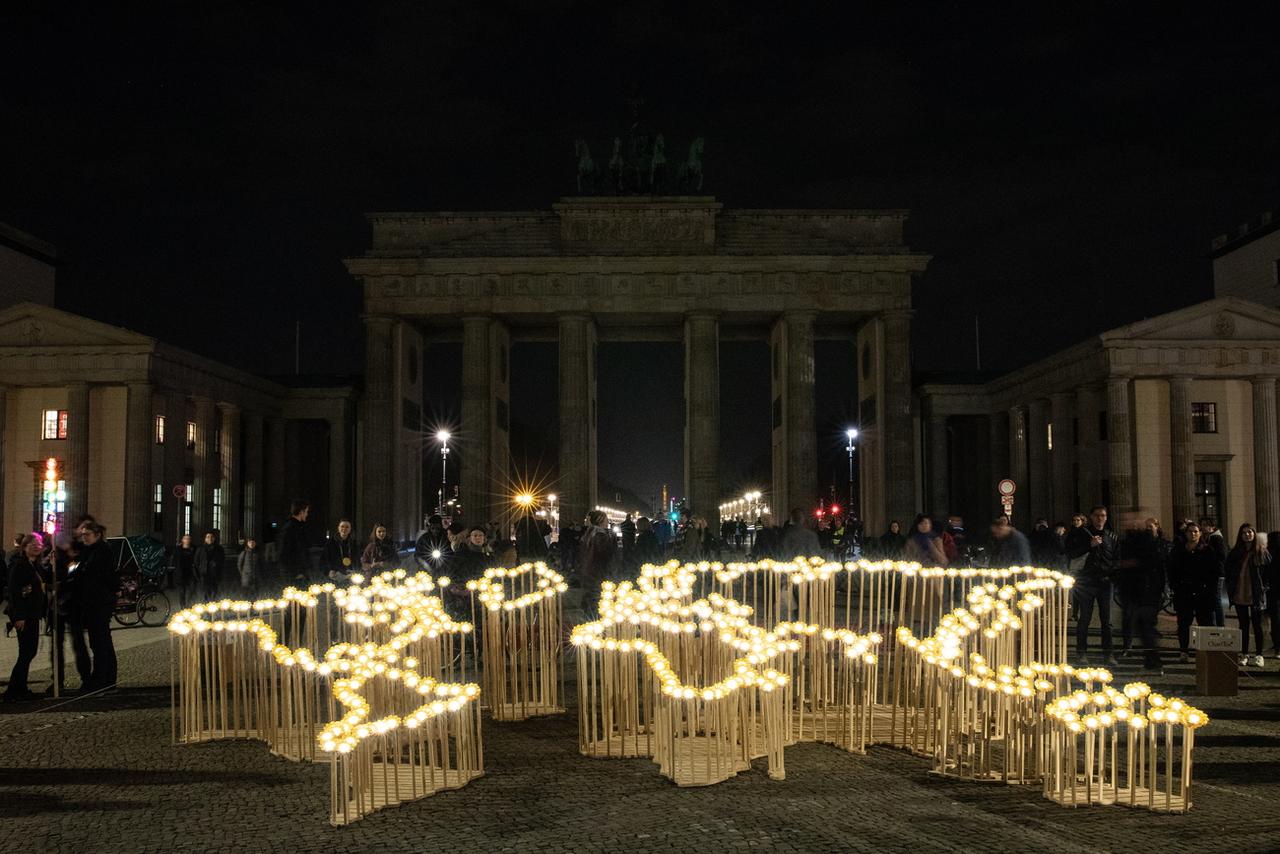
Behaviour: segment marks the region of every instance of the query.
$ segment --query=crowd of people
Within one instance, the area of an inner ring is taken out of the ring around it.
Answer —
[[[1280,595],[1273,595],[1280,570],[1280,532],[1266,533],[1242,523],[1231,546],[1212,519],[1180,520],[1169,538],[1157,519],[1128,513],[1117,530],[1103,505],[1055,525],[1038,518],[1025,535],[1005,515],[994,519],[985,538],[973,537],[958,514],[939,521],[920,513],[907,530],[895,519],[881,536],[864,539],[856,516],[812,516],[795,507],[780,526],[766,513],[749,525],[741,518],[724,520],[717,530],[698,514],[681,513],[676,520],[628,516],[615,527],[599,509],[553,533],[545,519],[525,513],[507,534],[497,523],[469,526],[430,515],[411,552],[415,564],[450,582],[444,590],[446,605],[457,615],[467,615],[467,581],[481,577],[486,569],[543,559],[583,589],[583,611],[595,615],[602,581],[632,578],[643,563],[744,558],[784,560],[817,555],[909,560],[932,566],[1042,566],[1060,570],[1075,578],[1072,600],[1077,662],[1090,662],[1090,633],[1096,617],[1100,636],[1100,662],[1117,664],[1112,617],[1112,601],[1120,603],[1121,656],[1142,653],[1145,668],[1159,669],[1157,614],[1171,608],[1175,615],[1180,659],[1189,661],[1191,625],[1224,626],[1228,602],[1242,630],[1241,666],[1265,666],[1264,624],[1269,621],[1272,654],[1280,658]],[[116,657],[109,629],[120,585],[102,527],[88,515],[57,539],[35,532],[16,537],[7,561],[3,592],[9,631],[17,636],[18,656],[2,700],[29,700],[28,673],[43,633],[61,650],[68,635],[82,691],[110,691],[116,683]],[[199,545],[187,534],[172,547],[167,579],[181,606],[232,596],[251,599],[290,584],[297,586],[398,567],[407,560],[380,521],[361,544],[349,519],[341,518],[316,551],[308,524],[310,504],[298,499],[274,541],[264,549],[254,535],[244,536],[231,559],[215,531],[205,532]],[[63,667],[54,676],[63,685]]]
[[[113,690],[117,679],[117,661],[110,628],[118,588],[116,573],[104,529],[92,516],[78,518],[67,535],[51,537],[36,531],[14,537],[13,549],[7,554],[4,593],[7,630],[17,636],[18,654],[1,699],[7,702],[22,702],[37,699],[28,682],[30,667],[38,653],[42,634],[47,634],[60,652],[54,677],[61,689],[65,674],[65,642],[69,636],[74,664],[80,678],[80,692],[107,692]],[[52,683],[46,693],[54,691]]]

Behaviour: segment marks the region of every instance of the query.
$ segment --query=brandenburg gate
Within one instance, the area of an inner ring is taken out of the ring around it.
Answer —
[[[365,398],[360,428],[360,525],[384,521],[397,539],[413,536],[423,517],[422,458],[434,450],[421,416],[432,385],[423,375],[422,355],[428,342],[462,342],[461,422],[456,432],[466,519],[484,522],[509,507],[509,371],[513,341],[555,341],[558,345],[559,496],[562,520],[579,520],[597,500],[596,351],[598,341],[684,341],[685,491],[692,511],[712,519],[722,498],[717,472],[721,425],[719,341],[767,340],[771,349],[772,481],[768,503],[779,516],[793,506],[810,507],[818,496],[814,340],[831,338],[854,342],[858,373],[861,512],[870,532],[882,530],[888,518],[907,520],[914,514],[915,470],[909,351],[912,276],[924,270],[929,258],[904,245],[902,210],[732,210],[708,196],[589,196],[564,198],[549,210],[508,212],[416,212],[368,214],[373,244],[366,254],[345,262],[362,284],[366,339]],[[636,433],[647,430],[645,412],[633,413]]]

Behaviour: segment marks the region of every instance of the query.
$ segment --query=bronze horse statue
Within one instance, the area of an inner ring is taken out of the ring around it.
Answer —
[[[705,143],[703,137],[696,137],[690,146],[688,157],[686,161],[680,165],[677,174],[677,185],[681,192],[690,191],[701,191],[703,184],[703,166],[702,159]]]

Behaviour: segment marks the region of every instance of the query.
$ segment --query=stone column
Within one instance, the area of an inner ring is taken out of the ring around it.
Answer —
[[[987,487],[991,502],[990,511],[991,519],[1003,511],[996,486],[1000,480],[1010,475],[1007,467],[1010,460],[1008,414],[1003,412],[993,412],[988,416],[989,438],[989,453],[991,473],[991,479]],[[976,527],[975,522],[980,523],[987,520],[976,520],[970,523],[971,527]]]
[[[7,481],[6,474],[9,470],[6,466],[9,454],[9,448],[6,439],[7,415],[7,390],[6,386],[0,386],[0,525],[5,525],[5,496],[7,488]],[[20,476],[27,475],[25,471]]]
[[[1048,444],[1049,400],[1042,398],[1036,398],[1031,401],[1028,410],[1029,503],[1027,508],[1031,518],[1047,517],[1051,511],[1052,480]]]
[[[1113,376],[1107,380],[1108,428],[1108,475],[1110,487],[1110,509],[1113,515],[1132,508],[1134,499],[1131,433],[1132,423],[1129,404],[1132,386],[1132,379]]]
[[[194,396],[196,433],[193,460],[194,475],[193,484],[194,489],[192,515],[193,536],[197,542],[213,527],[213,489],[220,479],[214,465],[214,445],[216,412],[214,402],[208,397]]]
[[[90,392],[87,383],[73,383],[68,387],[67,406],[68,415],[66,455],[63,467],[67,491],[67,500],[65,506],[66,524],[71,525],[76,518],[89,512],[90,500],[90,465],[89,442],[90,418]]]
[[[1015,405],[1008,410],[1009,448],[1009,477],[1014,481],[1017,491],[1014,496],[1014,507],[1013,520],[1016,527],[1025,528],[1030,517],[1030,505],[1032,498],[1029,481],[1027,447],[1028,438],[1026,421],[1027,409],[1026,405]]]
[[[154,441],[153,434],[154,415],[152,386],[148,383],[129,383],[127,387],[127,405],[125,447],[125,464],[123,530],[121,534],[128,536],[148,534],[153,530],[151,461]]]
[[[394,423],[392,342],[392,321],[387,317],[371,316],[365,318],[365,389],[363,402],[361,516],[357,530],[368,531],[377,520],[390,525],[393,518],[393,444],[398,433],[398,425]],[[288,508],[278,509],[273,507],[270,512],[284,514]]]
[[[241,409],[236,405],[224,403],[221,407],[221,421],[219,457],[220,467],[219,485],[221,490],[222,518],[221,537],[224,543],[235,544],[244,530],[243,518],[241,513],[240,448],[241,429],[240,420]]]
[[[884,391],[882,431],[885,460],[885,498],[888,517],[908,520],[914,517],[916,464],[911,409],[910,312],[906,310],[884,312]]]
[[[1280,450],[1277,443],[1277,422],[1276,379],[1272,377],[1258,377],[1253,379],[1253,419],[1255,498],[1256,517],[1254,521],[1258,531],[1270,532],[1280,529]]]
[[[718,318],[714,313],[699,312],[686,315],[684,328],[685,346],[685,490],[692,511],[711,520],[719,503],[720,495],[718,476],[719,437],[720,421],[718,337]]]
[[[266,420],[267,431],[264,487],[265,503],[259,510],[263,525],[267,527],[273,519],[285,519],[288,515],[289,503],[295,496],[287,494],[286,469],[286,420],[281,417],[271,417]]]
[[[949,453],[948,416],[936,413],[931,415],[928,422],[929,462],[929,501],[928,508],[935,518],[944,518],[951,511],[949,491]]]
[[[558,318],[559,425],[560,429],[559,470],[558,484],[561,526],[578,523],[597,502],[595,390],[595,333],[593,320],[586,314],[566,314]]]
[[[1096,385],[1086,385],[1076,389],[1076,415],[1079,426],[1077,453],[1079,464],[1078,506],[1072,510],[1087,514],[1090,508],[1102,501],[1101,479],[1104,466],[1102,456],[1105,452],[1099,436],[1099,420],[1101,389]]]
[[[244,505],[243,516],[245,533],[262,538],[265,532],[264,504],[265,498],[264,487],[264,417],[257,413],[246,413],[244,417],[244,456],[245,464],[244,487]]]
[[[491,443],[491,414],[493,395],[490,386],[490,316],[484,315],[463,317],[461,404],[461,428],[457,450],[452,454],[461,464],[460,480],[461,498],[467,520],[481,525],[492,518],[496,495],[501,485],[491,482],[489,475],[489,458]]]
[[[1051,395],[1051,415],[1053,446],[1050,451],[1052,475],[1052,500],[1051,523],[1062,522],[1069,525],[1071,515],[1075,512],[1077,504],[1075,474],[1073,467],[1075,456],[1073,417],[1075,395],[1071,392],[1059,392]]]
[[[349,505],[349,489],[348,418],[346,401],[340,401],[340,413],[329,420],[329,527],[334,528],[340,519],[351,515],[351,509]]]
[[[187,452],[185,438],[187,415],[187,399],[185,395],[174,390],[163,389],[166,423],[166,433],[164,451],[163,475],[160,479],[164,484],[165,523],[163,535],[167,543],[173,543],[185,532],[183,506],[186,499],[173,495],[173,486],[186,484]]]
[[[1193,433],[1191,403],[1191,378],[1187,376],[1175,376],[1168,380],[1170,413],[1171,491],[1173,518],[1170,522],[1170,528],[1180,519],[1195,518]]]

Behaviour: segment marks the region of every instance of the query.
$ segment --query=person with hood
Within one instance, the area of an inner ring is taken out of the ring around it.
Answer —
[[[326,538],[321,556],[321,570],[329,580],[339,583],[345,583],[356,570],[361,556],[357,551],[358,546],[353,535],[353,526],[351,520],[343,518],[338,522],[335,535]]]
[[[40,635],[40,621],[46,617],[47,603],[44,585],[40,570],[44,552],[44,539],[39,533],[32,532],[21,536],[18,542],[18,551],[9,562],[6,587],[6,613],[17,635],[18,655],[10,674],[7,688],[0,698],[7,702],[19,702],[33,700],[38,697],[28,689],[28,677],[30,665],[37,655]]]
[[[932,519],[926,514],[922,513],[915,518],[911,533],[906,542],[904,550],[904,560],[918,562],[925,567],[947,567],[947,556],[941,539],[933,529]]]
[[[1266,664],[1263,655],[1263,615],[1266,611],[1268,594],[1266,580],[1269,575],[1270,556],[1266,546],[1266,535],[1257,533],[1252,524],[1246,522],[1238,528],[1237,540],[1225,562],[1225,584],[1230,602],[1235,609],[1242,637],[1242,648],[1239,662],[1242,667],[1252,663],[1260,668]],[[1251,628],[1255,643],[1256,653],[1252,660],[1249,655],[1249,638]]]
[[[1120,551],[1119,541],[1115,533],[1107,527],[1108,513],[1106,506],[1098,505],[1091,509],[1088,523],[1081,528],[1072,530],[1068,535],[1067,548],[1067,559],[1084,557],[1073,591],[1079,610],[1079,618],[1076,625],[1076,656],[1081,663],[1087,661],[1089,629],[1095,609],[1098,611],[1104,659],[1107,665],[1115,667],[1118,663],[1113,654],[1113,640],[1111,618],[1112,587]]]
[[[588,513],[580,540],[579,576],[584,590],[581,610],[591,619],[597,615],[602,582],[608,577],[609,568],[616,549],[616,541],[608,525],[606,514],[600,510],[593,510]]]
[[[1183,529],[1182,543],[1174,547],[1169,559],[1168,574],[1177,621],[1177,631],[1181,663],[1189,662],[1190,628],[1193,621],[1203,627],[1215,625],[1213,613],[1214,603],[1223,569],[1223,563],[1216,550],[1203,541],[1201,526],[1189,520]]]

